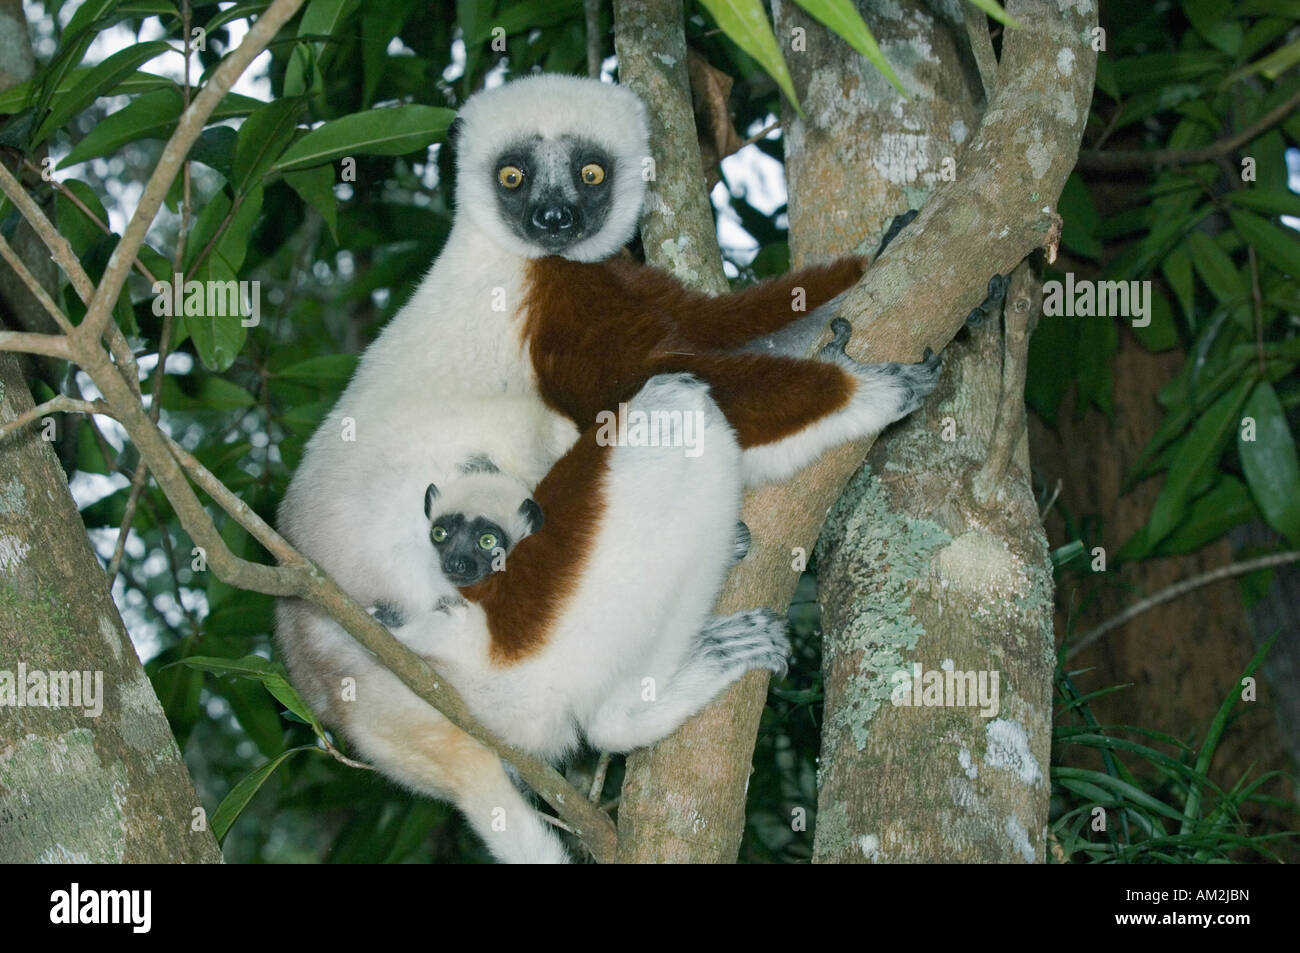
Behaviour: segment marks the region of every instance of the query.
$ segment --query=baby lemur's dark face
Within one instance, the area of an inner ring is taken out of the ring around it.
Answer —
[[[474,584],[494,571],[494,560],[500,560],[509,552],[513,542],[505,531],[496,523],[483,517],[456,513],[443,513],[436,518],[430,529],[430,539],[438,552],[442,569],[449,581],[459,588]]]
[[[430,521],[429,537],[438,554],[441,568],[446,578],[458,589],[474,585],[494,572],[505,570],[505,557],[521,539],[540,528],[542,521],[541,511],[536,502],[527,498],[518,504],[518,508],[494,518],[465,504],[464,494],[453,491],[444,501],[437,487],[431,484],[426,491],[425,512]]]

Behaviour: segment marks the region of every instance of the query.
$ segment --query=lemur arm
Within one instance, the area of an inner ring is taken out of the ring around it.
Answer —
[[[629,295],[668,318],[682,339],[701,348],[716,350],[735,349],[756,338],[773,333],[798,320],[854,285],[864,272],[867,259],[849,255],[829,264],[810,267],[728,294],[713,297],[691,290],[667,273],[618,258],[607,263]]]

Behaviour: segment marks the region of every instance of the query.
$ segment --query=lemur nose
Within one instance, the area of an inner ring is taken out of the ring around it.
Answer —
[[[567,205],[549,205],[540,206],[534,210],[532,218],[533,225],[538,228],[553,232],[565,230],[573,227],[575,218],[573,208]]]
[[[468,562],[465,558],[456,556],[448,558],[445,568],[447,572],[457,575],[465,575],[469,570]]]

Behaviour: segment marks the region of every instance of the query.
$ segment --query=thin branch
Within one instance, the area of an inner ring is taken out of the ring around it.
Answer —
[[[51,317],[59,328],[66,334],[72,331],[73,324],[50,297],[43,287],[12,248],[4,237],[0,234],[0,256],[19,277],[36,300]]]
[[[738,151],[763,139],[772,132],[782,126],[782,121],[778,118],[753,135],[741,142],[736,151]]]
[[[4,165],[0,162],[0,189],[14,204],[22,216],[36,232],[50,251],[52,256],[68,277],[79,297],[86,302],[90,301],[95,291],[94,285],[82,267],[66,238],[58,232],[45,214],[20,183]]]
[[[167,444],[172,455],[198,485],[229,515],[245,529],[272,555],[282,563],[288,564],[302,559],[295,549],[273,528],[268,524],[238,496],[230,490],[195,457],[168,434],[159,430]]]
[[[1219,581],[1263,569],[1300,561],[1300,550],[1290,550],[1232,564],[1208,571],[1170,585],[1151,596],[1142,600],[1083,635],[1071,645],[1065,655],[1068,661],[1107,633],[1125,624],[1140,614],[1204,586]]]
[[[599,78],[601,74],[602,55],[601,57],[602,37],[600,31],[600,0],[584,0],[585,35],[586,41],[587,73],[590,78]]]
[[[39,206],[4,166],[0,164],[0,188],[15,204],[22,216],[37,233],[67,276],[79,298],[89,307],[95,292],[94,284],[82,267],[66,238],[57,230]],[[138,394],[139,390],[137,365],[123,334],[113,321],[108,324],[106,336],[111,351],[124,377]],[[97,222],[98,220],[73,193],[55,180],[52,184]],[[32,171],[41,172],[40,168],[26,159],[25,163]],[[105,231],[111,233],[104,224]]]
[[[999,65],[994,52],[988,27],[988,17],[981,11],[967,7],[964,12],[965,26],[971,49],[985,94],[986,102],[992,102],[997,86]]]
[[[1025,427],[1024,400],[1028,358],[1029,327],[1038,312],[1041,296],[1041,288],[1027,258],[1013,272],[1004,307],[1004,356],[1000,394],[990,446],[984,462],[974,479],[972,488],[975,498],[985,504],[990,503],[997,495],[1002,486],[1013,455],[1023,436]]]
[[[62,395],[58,395],[0,426],[0,442],[33,421],[52,413],[75,413],[112,415],[111,409],[102,401],[89,401],[76,399]]]
[[[1059,496],[1063,487],[1063,480],[1058,478],[1052,493],[1040,514],[1040,521],[1044,520],[1052,508]]]
[[[61,182],[53,179],[50,184],[68,201],[81,211],[90,221],[106,235],[113,236],[111,228],[72,191]],[[133,263],[140,275],[149,281],[151,285],[158,280],[137,256]],[[26,159],[24,163],[29,169],[40,171],[38,166]],[[93,287],[86,295],[82,296],[82,300],[88,303],[93,294]]]
[[[1286,118],[1300,106],[1299,91],[1242,132],[1220,140],[1208,146],[1194,149],[1169,149],[1140,151],[1116,151],[1110,152],[1090,150],[1080,154],[1077,168],[1087,171],[1113,171],[1145,168],[1151,166],[1179,165],[1213,161],[1230,154],[1246,143],[1256,138]]]
[[[604,787],[607,772],[611,759],[611,754],[607,751],[602,751],[597,764],[587,800],[598,802]]]
[[[246,35],[240,45],[218,65],[191,104],[182,114],[174,132],[164,148],[133,216],[111,256],[79,331],[84,336],[98,337],[110,319],[112,305],[117,299],[132,264],[171,184],[214,109],[254,58],[262,52],[282,26],[300,7],[304,0],[273,0]]]
[[[68,360],[72,359],[68,336],[62,335],[8,331],[0,331],[0,351],[34,354]]]
[[[112,586],[121,565],[134,516],[142,493],[148,481],[149,470],[142,459],[135,468],[113,552],[106,569],[106,574],[109,586]]]

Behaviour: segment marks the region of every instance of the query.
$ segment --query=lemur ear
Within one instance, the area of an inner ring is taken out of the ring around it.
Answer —
[[[464,120],[457,116],[448,127],[445,134],[445,142],[453,149],[457,148],[459,139],[464,127]]]
[[[427,487],[424,500],[424,511],[426,518],[431,518],[433,501],[438,498],[440,492],[435,484],[431,483]]]
[[[544,522],[544,515],[539,505],[533,499],[527,499],[519,506],[519,511],[524,518],[529,521],[529,533],[536,533],[542,526]]]

